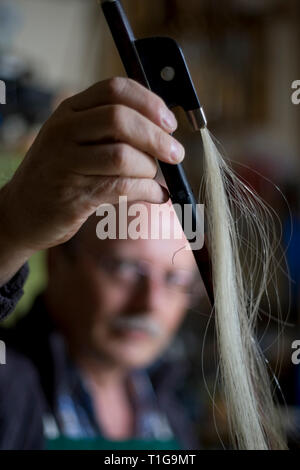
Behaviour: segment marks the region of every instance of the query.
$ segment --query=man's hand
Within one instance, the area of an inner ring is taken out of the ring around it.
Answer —
[[[0,285],[8,280],[34,252],[51,247],[64,242],[72,237],[91,214],[103,203],[117,203],[119,196],[127,195],[129,201],[142,200],[154,203],[162,203],[168,199],[168,192],[154,180],[157,170],[155,158],[174,165],[184,159],[184,149],[170,134],[178,127],[175,117],[160,98],[135,82],[124,78],[114,78],[94,85],[87,90],[64,101],[44,125],[34,143],[12,179],[0,192]]]

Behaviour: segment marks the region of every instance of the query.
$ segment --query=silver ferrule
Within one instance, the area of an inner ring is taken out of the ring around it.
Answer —
[[[187,111],[187,116],[194,130],[198,131],[207,126],[207,120],[204,111],[202,107],[201,107],[194,110]]]

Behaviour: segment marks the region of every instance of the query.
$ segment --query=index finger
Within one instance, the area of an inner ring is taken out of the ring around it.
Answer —
[[[156,124],[163,128],[168,132],[174,132],[177,127],[177,121],[174,114],[172,113],[161,98],[135,81],[126,78],[117,77],[97,83],[86,90],[74,96],[68,100],[70,106],[73,111],[85,111],[92,108],[106,105],[115,104],[124,105],[137,111],[142,114]]]

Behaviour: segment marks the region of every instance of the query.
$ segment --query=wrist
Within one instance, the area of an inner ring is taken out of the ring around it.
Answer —
[[[18,233],[17,224],[13,223],[15,216],[17,219],[18,215],[13,213],[14,210],[8,195],[8,185],[0,189],[0,287],[9,282],[12,278],[27,261],[34,252],[33,250],[29,250],[22,244],[22,237],[20,233]]]

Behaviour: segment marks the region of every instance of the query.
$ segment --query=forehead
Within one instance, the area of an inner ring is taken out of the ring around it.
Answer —
[[[187,245],[187,240],[141,240],[143,239],[133,240],[129,239],[125,240],[99,240],[94,233],[93,236],[85,237],[83,241],[83,248],[88,248],[90,252],[96,256],[104,253],[107,255],[127,257],[137,260],[145,260],[161,267],[168,268],[172,268],[193,269],[196,265],[191,251],[186,249]]]
[[[194,265],[194,260],[191,251],[187,251],[185,248],[187,243],[179,240],[117,240],[115,244],[111,243],[111,252],[116,254],[130,257],[138,259],[143,259],[160,266],[167,268],[173,267],[176,268],[192,268]]]
[[[116,228],[116,239],[99,240],[96,233],[96,228],[101,218],[94,216],[89,220],[81,237],[81,243],[94,253],[104,253],[114,255],[125,256],[137,259],[143,259],[161,266],[168,267],[175,267],[192,269],[195,264],[191,250],[185,249],[189,246],[176,215],[170,204],[164,204],[160,207],[144,203],[140,204],[143,210],[139,215],[138,233],[140,238],[136,239],[132,239],[130,229],[132,220],[134,222],[136,216],[130,216],[130,210],[125,217],[127,222],[126,226],[125,239],[119,238],[120,232],[118,222]],[[118,219],[120,214],[120,210],[118,207],[116,214]],[[135,208],[130,205],[130,209]]]

